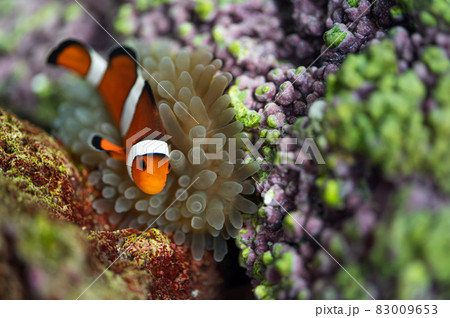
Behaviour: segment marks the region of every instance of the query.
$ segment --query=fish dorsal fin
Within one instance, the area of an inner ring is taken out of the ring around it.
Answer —
[[[120,102],[124,101],[121,105],[120,112],[116,110],[112,117],[117,118],[117,123],[122,137],[127,138],[140,133],[147,128],[163,132],[158,110],[156,106],[156,102],[151,88],[149,84],[143,77],[136,61],[136,54],[132,49],[125,47],[118,47],[110,53],[110,63],[104,80],[106,81],[110,69],[116,74],[121,76],[124,87],[129,88],[125,99],[121,96],[115,99]],[[103,87],[101,82],[100,89]]]
[[[101,82],[100,83],[98,88],[107,105],[112,116],[117,126],[120,126],[123,108],[130,92],[138,77],[138,67],[136,61],[136,53],[131,48],[123,47],[117,47],[110,52],[108,66]]]

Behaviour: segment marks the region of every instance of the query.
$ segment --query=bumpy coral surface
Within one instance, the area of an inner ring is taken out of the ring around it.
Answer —
[[[211,256],[201,262],[193,261],[187,250],[172,243],[170,239],[156,229],[151,229],[145,233],[132,229],[125,229],[112,232],[100,231],[91,233],[89,237],[96,256],[107,266],[111,265],[110,270],[120,275],[127,283],[130,290],[142,293],[142,297],[149,299],[211,299],[217,296],[219,289],[220,278],[214,270],[209,270],[214,268],[215,262]]]
[[[446,110],[449,87],[447,81],[449,60],[442,29],[419,29],[412,33],[401,27],[390,30],[390,40],[373,41],[363,53],[348,56],[337,73],[329,75],[326,84],[326,101],[317,101],[311,104],[307,117],[297,120],[294,126],[286,127],[285,133],[302,141],[313,137],[328,164],[322,166],[308,162],[300,166],[292,164],[278,165],[277,160],[281,152],[275,156],[275,168],[258,186],[265,203],[256,216],[247,221],[238,238],[238,245],[242,248],[241,263],[254,279],[256,297],[265,299],[276,298],[445,298],[448,281],[437,267],[448,262],[441,251],[441,257],[437,257],[442,246],[434,240],[432,244],[422,237],[427,230],[440,231],[435,222],[447,222],[448,189],[445,159],[449,157],[448,147],[440,145],[448,132]],[[300,155],[300,146],[291,145],[286,148],[288,158],[295,160]],[[362,289],[317,243],[318,241],[366,290]],[[418,238],[405,239],[406,232]],[[423,34],[435,34],[427,38]]]
[[[35,197],[38,204],[50,210],[55,217],[73,222],[91,229],[108,227],[108,222],[103,218],[92,214],[91,209],[93,195],[96,193],[95,189],[87,185],[87,172],[84,170],[84,177],[70,160],[69,156],[54,139],[42,130],[27,122],[22,121],[10,113],[0,109],[0,166],[2,174],[25,193]]]
[[[48,217],[50,212],[36,205],[36,201],[43,202],[43,200],[23,191],[20,186],[10,182],[7,177],[0,175],[0,198],[2,203],[0,207],[0,299],[76,299],[104,270],[96,258],[91,255],[89,245],[84,232],[75,225]],[[106,273],[83,295],[82,299],[143,299],[138,292],[127,288],[126,281],[119,276]]]

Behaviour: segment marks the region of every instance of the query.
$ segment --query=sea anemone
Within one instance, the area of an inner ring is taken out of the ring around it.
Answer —
[[[101,191],[102,197],[94,201],[94,208],[99,214],[111,212],[110,221],[121,227],[145,228],[149,226],[157,227],[166,233],[172,233],[175,244],[190,246],[194,259],[201,260],[205,250],[214,250],[215,261],[221,261],[227,252],[226,239],[236,236],[243,223],[242,213],[256,213],[257,205],[243,196],[254,194],[255,188],[247,179],[260,168],[256,162],[244,162],[244,152],[242,148],[242,123],[234,119],[235,111],[230,105],[230,97],[223,93],[233,77],[228,73],[216,74],[222,65],[222,61],[213,58],[212,54],[204,47],[193,50],[182,49],[173,55],[169,46],[154,44],[151,50],[140,49],[141,63],[145,69],[141,72],[151,85],[172,149],[170,155],[172,170],[163,191],[156,195],[148,195],[139,190],[128,176],[125,165],[121,162],[89,148],[87,141],[93,131],[120,145],[120,136],[101,100],[93,89],[80,84],[80,88],[70,87],[73,96],[61,107],[56,125],[56,135],[80,157],[82,162],[92,169],[88,181]],[[193,149],[193,138],[217,138],[223,147],[223,160],[208,159],[206,153],[216,153],[215,146],[207,145]],[[236,147],[236,161],[227,150]],[[199,154],[199,164],[195,164],[195,153]]]

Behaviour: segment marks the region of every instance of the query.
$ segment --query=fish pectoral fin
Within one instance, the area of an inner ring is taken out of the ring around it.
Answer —
[[[89,141],[90,146],[95,150],[100,151],[106,152],[113,158],[120,160],[125,161],[125,151],[123,147],[118,146],[99,135],[95,134],[93,135],[92,135]]]

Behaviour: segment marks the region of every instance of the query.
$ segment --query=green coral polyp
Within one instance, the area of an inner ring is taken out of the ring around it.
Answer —
[[[267,266],[272,264],[274,259],[271,252],[269,251],[267,251],[263,254],[262,258],[264,265],[266,265]]]
[[[436,46],[430,46],[425,49],[422,59],[424,62],[430,69],[434,73],[442,75],[450,70],[450,62],[441,48]]]
[[[346,0],[350,7],[357,8],[359,5],[359,0]]]
[[[205,0],[195,0],[195,11],[202,20],[207,20],[214,9],[214,3],[213,1]]]
[[[267,133],[266,137],[268,142],[271,143],[275,143],[276,141],[281,135],[280,131],[276,130],[269,130]]]
[[[258,285],[254,290],[254,293],[257,299],[261,300],[265,300],[270,299],[272,298],[270,294],[270,287],[268,287],[264,285],[260,284],[262,285]]]
[[[278,126],[276,122],[276,119],[274,115],[270,115],[267,119],[267,123],[269,127],[274,128],[276,128]]]
[[[268,85],[261,85],[263,86],[259,86],[255,91],[255,94],[258,95],[263,95],[269,91],[270,90],[270,86]]]
[[[74,21],[80,17],[82,15],[83,11],[79,5],[75,3],[72,4],[67,6],[67,8],[64,15],[65,20],[69,22]]]
[[[255,279],[261,280],[265,277],[263,277],[264,271],[264,266],[259,258],[254,262],[252,272],[252,277],[256,278]]]
[[[424,25],[429,27],[433,27],[437,26],[438,23],[436,19],[433,15],[428,12],[425,11],[420,13],[420,20]]]
[[[289,215],[286,215],[283,221],[283,228],[289,232],[290,234],[294,234],[295,232],[296,222],[294,218],[291,214],[287,214]]]
[[[264,196],[264,204],[268,205],[273,201],[275,194],[274,190],[272,189],[271,189],[267,191]]]
[[[240,254],[239,255],[239,262],[242,267],[245,267],[248,259],[248,255],[250,251],[250,248],[245,248],[247,249],[242,250]]]
[[[268,146],[264,146],[262,149],[262,154],[267,158],[265,159],[271,162],[272,162],[274,158],[276,153],[276,149],[274,147]]]
[[[179,27],[178,31],[180,35],[180,36],[184,37],[190,34],[192,31],[194,27],[193,27],[192,23],[188,22],[183,22]]]
[[[212,30],[212,34],[214,39],[216,43],[220,45],[224,45],[225,43],[226,30],[223,27],[219,26],[215,26]]]
[[[403,11],[400,6],[393,6],[392,8],[391,6],[390,12],[391,16],[396,17],[402,16],[403,15]]]
[[[283,244],[279,243],[275,243],[272,248],[272,254],[274,258],[278,258],[282,256],[281,255],[283,248]]]
[[[260,124],[261,117],[257,112],[252,110],[248,110],[243,103],[238,103],[233,105],[235,110],[236,110],[236,120],[240,121],[244,126],[246,128],[251,128],[256,127]]]
[[[343,206],[343,202],[341,197],[339,193],[340,191],[340,187],[338,181],[334,180],[327,180],[324,187],[323,196],[325,202],[330,206],[336,208],[342,207]]]
[[[241,122],[245,128],[253,128],[258,126],[262,117],[254,110],[250,110],[244,105],[244,101],[248,94],[244,91],[239,90],[238,86],[236,85],[229,88],[229,93],[231,100],[231,104],[234,108],[236,112],[236,120]]]
[[[130,35],[133,31],[135,27],[133,23],[132,15],[133,13],[133,8],[131,4],[123,4],[119,9],[117,21],[116,19],[114,26],[117,31],[125,35]]]
[[[245,57],[248,53],[248,50],[243,44],[240,40],[234,40],[228,45],[228,49],[233,55],[239,59],[241,59]]]
[[[324,38],[327,47],[333,49],[337,48],[342,41],[346,38],[347,34],[345,31],[341,31],[338,25],[334,25],[333,28],[326,32],[325,31]]]
[[[294,73],[296,74],[294,75],[299,75],[303,72],[305,71],[305,67],[301,66],[297,68]],[[284,87],[281,88],[284,89]],[[285,82],[284,85],[286,84]]]
[[[274,265],[277,270],[281,275],[286,276],[290,275],[292,271],[293,261],[293,254],[290,252],[285,252],[283,253],[282,253],[281,257],[275,261]]]

